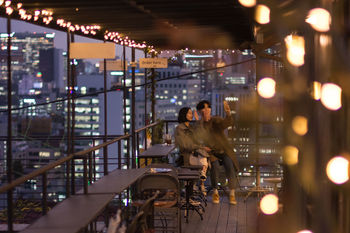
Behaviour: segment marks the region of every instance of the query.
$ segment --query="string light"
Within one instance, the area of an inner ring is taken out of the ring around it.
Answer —
[[[292,127],[295,133],[301,136],[305,135],[308,131],[308,121],[306,117],[302,116],[297,116],[293,118],[292,123]]]
[[[285,164],[292,166],[292,165],[296,165],[298,163],[298,159],[299,149],[294,146],[288,145],[283,148],[283,160]]]
[[[349,161],[345,158],[341,156],[336,156],[329,161],[327,165],[326,172],[328,177],[333,183],[338,184],[342,184],[348,181],[349,179]]]
[[[9,7],[11,5],[11,1],[5,1],[5,7]]]
[[[275,91],[276,83],[274,79],[266,77],[266,78],[261,79],[258,83],[257,88],[258,93],[261,97],[266,98],[271,98],[275,95]]]
[[[312,97],[316,100],[320,100],[321,98],[321,92],[322,84],[319,82],[315,81],[313,82],[313,86]]]
[[[331,22],[331,17],[330,13],[326,10],[322,8],[317,8],[310,10],[308,15],[305,21],[311,25],[314,30],[321,32],[325,32],[329,31]]]
[[[342,90],[338,85],[331,83],[326,83],[322,85],[321,94],[321,102],[327,109],[335,111],[336,110],[340,109],[342,105],[341,100],[341,96]]]
[[[266,24],[270,22],[270,8],[265,5],[260,4],[256,6],[255,13],[255,20],[260,24]]]
[[[298,67],[304,64],[305,46],[305,41],[303,37],[301,36],[294,35],[290,35],[285,38],[285,42],[287,50],[287,59],[293,66],[297,66]]]
[[[239,0],[239,2],[242,6],[247,7],[252,7],[256,5],[256,0]]]
[[[276,213],[278,210],[278,197],[274,194],[267,194],[261,199],[260,204],[260,208],[263,213],[267,215],[271,215]]]

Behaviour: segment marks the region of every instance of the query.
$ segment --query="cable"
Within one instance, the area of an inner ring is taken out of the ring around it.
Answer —
[[[227,65],[218,67],[211,68],[203,70],[197,71],[169,77],[155,80],[158,81],[156,82],[162,81],[179,78],[187,76],[191,76],[194,74],[203,73],[232,66],[243,64],[249,62],[256,60],[256,58],[252,58],[247,60]],[[42,106],[59,102],[62,102],[68,100],[68,98],[60,98],[55,100],[37,104],[30,105],[22,107],[15,108],[11,108],[11,111],[20,110],[33,107]],[[95,96],[99,94],[104,93],[104,91],[98,91],[100,92],[96,92],[87,94],[81,94],[77,95],[73,98],[73,97],[70,99],[76,99],[81,98]],[[141,87],[152,84],[150,83],[152,82],[147,82],[139,85],[135,85],[135,89],[137,87]],[[117,90],[114,88],[112,89],[106,90],[106,92],[111,92]],[[7,110],[0,110],[0,113],[7,112],[9,111]],[[123,87],[119,87],[116,89],[122,90],[125,88]],[[127,86],[129,87],[124,87],[127,89],[131,88],[131,86]]]

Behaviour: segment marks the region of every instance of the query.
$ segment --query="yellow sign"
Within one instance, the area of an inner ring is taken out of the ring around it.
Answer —
[[[167,68],[168,66],[168,62],[167,58],[140,58],[139,61],[139,68]]]

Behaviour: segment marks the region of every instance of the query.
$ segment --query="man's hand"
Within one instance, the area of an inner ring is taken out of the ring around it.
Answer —
[[[212,150],[208,147],[204,146],[203,148],[206,152],[210,152]]]
[[[231,115],[231,111],[228,103],[226,102],[228,101],[223,101],[224,109],[225,112],[227,116],[230,116]]]

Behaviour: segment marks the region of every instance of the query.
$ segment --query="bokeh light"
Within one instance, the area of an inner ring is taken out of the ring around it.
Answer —
[[[336,156],[329,161],[327,165],[326,172],[328,177],[333,183],[338,184],[342,184],[348,181],[349,179],[349,161],[345,158],[341,156]]]
[[[298,233],[314,233],[312,231],[306,230],[302,230],[300,231],[296,232]]]
[[[322,8],[317,8],[310,10],[308,15],[305,21],[311,25],[314,30],[321,32],[325,32],[329,31],[331,22],[331,17],[330,13],[326,10]]]
[[[266,24],[270,22],[270,8],[265,5],[260,4],[256,6],[255,13],[255,20],[260,24]]]
[[[290,165],[294,165],[298,163],[298,159],[299,149],[294,146],[292,146],[288,145],[290,146],[285,146],[283,150],[283,159],[285,164]]]
[[[312,97],[316,100],[320,100],[321,98],[321,94],[322,84],[320,82],[314,81],[313,84],[313,88]]]
[[[304,64],[305,46],[305,41],[303,37],[301,36],[294,35],[290,35],[286,37],[285,38],[285,42],[287,50],[287,60],[294,66],[301,66]]]
[[[276,85],[276,83],[274,79],[266,77],[266,78],[261,79],[258,83],[257,88],[258,93],[261,97],[266,98],[271,98],[275,95],[276,89],[275,91]]]
[[[256,0],[239,0],[239,2],[242,6],[247,7],[252,7],[256,5]]]
[[[322,103],[327,109],[332,110],[334,111],[339,109],[342,107],[341,98],[342,89],[337,85],[332,83],[326,83],[322,85],[321,94],[321,101]]]
[[[278,197],[274,194],[267,194],[261,199],[260,204],[260,208],[263,213],[267,215],[271,215],[276,213],[278,210]]]
[[[306,117],[301,116],[297,116],[293,118],[292,123],[292,127],[295,133],[301,136],[305,135],[308,131],[308,121]]]

